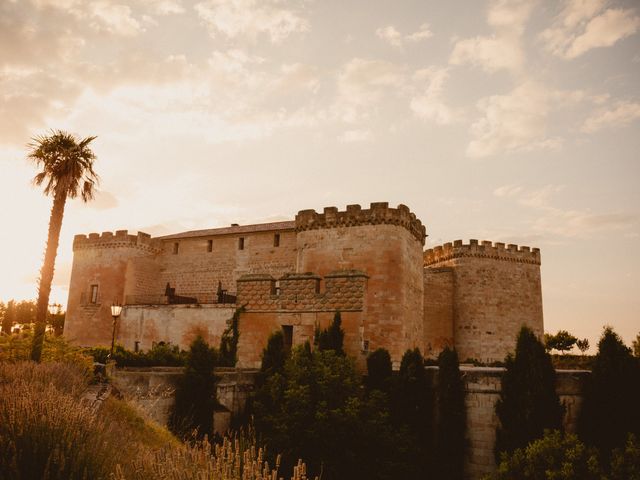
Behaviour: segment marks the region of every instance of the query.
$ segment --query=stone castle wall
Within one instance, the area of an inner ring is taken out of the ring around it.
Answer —
[[[453,268],[424,268],[424,346],[423,350],[425,357],[436,358],[445,347],[454,347],[454,293],[455,289]]]
[[[425,251],[424,257],[426,269],[445,267],[452,267],[455,287],[453,299],[454,311],[454,342],[461,359],[475,359],[485,362],[502,361],[506,353],[514,350],[517,333],[524,324],[529,327],[540,337],[543,333],[543,321],[539,250],[493,242],[472,240],[466,245],[460,240]]]

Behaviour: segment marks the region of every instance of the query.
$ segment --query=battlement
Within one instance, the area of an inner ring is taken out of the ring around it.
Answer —
[[[520,246],[513,244],[507,244],[498,242],[484,241],[480,242],[474,239],[470,239],[469,244],[463,244],[463,240],[457,240],[452,243],[451,242],[429,249],[424,252],[424,266],[429,266],[438,264],[456,258],[467,257],[488,258],[503,261],[540,265],[541,261],[540,252],[539,248],[531,248],[527,246]]]
[[[155,252],[159,250],[159,245],[157,240],[152,238],[149,234],[143,232],[139,232],[135,235],[128,233],[128,230],[119,230],[114,233],[113,232],[91,233],[88,235],[79,234],[74,236],[73,249],[74,251],[91,248],[109,248],[132,247]]]
[[[422,223],[408,207],[401,204],[396,208],[389,208],[387,202],[370,203],[370,209],[364,209],[359,205],[348,205],[345,211],[339,211],[337,207],[325,207],[323,213],[318,213],[313,209],[299,211],[295,218],[296,231],[355,226],[366,225],[388,224],[401,226],[405,228],[418,240],[424,245],[426,234],[426,230]]]
[[[269,274],[252,274],[244,275],[237,280],[237,305],[244,305],[247,311],[296,311],[300,312],[347,311],[361,311],[364,307],[364,297],[367,275],[361,271],[353,270],[347,270],[330,273],[324,277],[324,292],[321,288],[322,277],[309,273],[298,273],[286,274],[277,280]]]

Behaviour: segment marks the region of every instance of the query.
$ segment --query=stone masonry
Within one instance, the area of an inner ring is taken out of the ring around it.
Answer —
[[[471,358],[488,362],[501,360],[514,348],[516,331],[525,324],[541,335],[543,328],[539,249],[474,240],[465,245],[461,240],[424,251],[426,231],[420,220],[404,204],[392,209],[387,203],[373,203],[367,209],[351,204],[344,211],[328,206],[322,213],[304,209],[291,221],[200,230],[153,238],[141,232],[134,236],[125,231],[75,236],[74,255],[64,336],[80,345],[110,345],[112,320],[109,307],[114,301],[125,305],[117,324],[116,341],[130,349],[148,349],[158,342],[166,342],[186,348],[196,335],[202,335],[212,344],[218,344],[229,319],[240,308],[239,367],[257,368],[269,335],[281,328],[291,347],[312,340],[316,326],[325,327],[340,310],[345,332],[345,349],[363,369],[367,353],[381,347],[388,349],[396,369],[405,350],[417,347],[428,357],[434,357],[447,345],[456,347],[462,360]]]

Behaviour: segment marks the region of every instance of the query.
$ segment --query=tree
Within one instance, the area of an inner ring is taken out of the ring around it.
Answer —
[[[581,439],[586,443],[597,448],[605,461],[608,459],[613,449],[623,446],[629,433],[640,434],[640,377],[638,362],[611,327],[606,327],[598,344],[598,351],[593,363],[592,372],[585,385],[582,410],[578,422],[578,432]]]
[[[261,372],[266,375],[271,375],[274,373],[283,371],[287,357],[287,352],[284,343],[284,336],[282,331],[278,330],[270,335],[266,347],[263,351],[261,366]]]
[[[570,434],[564,435],[560,432],[556,431],[546,431],[541,439],[535,440],[525,447],[517,449],[511,454],[504,453],[496,472],[488,478],[494,480],[509,480],[513,479],[526,480],[602,480],[601,472],[598,462],[597,452],[581,443],[575,435]]]
[[[634,435],[630,434],[625,445],[613,451],[611,461],[611,471],[610,480],[640,480],[640,444]]]
[[[1,327],[2,332],[6,334],[10,334],[15,321],[16,314],[15,309],[15,301],[10,299],[5,308],[3,304],[3,315]]]
[[[546,347],[548,351],[549,350],[554,349],[564,353],[571,350],[576,343],[578,339],[565,330],[559,330],[555,335],[545,336]]]
[[[640,357],[640,334],[639,332],[635,339],[632,343],[634,356],[636,357]]]
[[[500,397],[496,405],[496,412],[500,423],[496,432],[495,454],[497,460],[502,451],[510,453],[519,448],[523,448],[531,441],[541,437],[545,429],[561,429],[562,423],[563,409],[555,389],[555,373],[549,354],[545,352],[545,348],[529,328],[523,326],[518,335],[515,356],[508,355],[505,361],[505,371],[503,376]]]
[[[54,198],[49,220],[48,235],[43,264],[40,272],[34,337],[32,346],[31,357],[34,361],[40,361],[45,332],[49,300],[60,233],[67,199],[79,196],[86,202],[93,198],[98,177],[93,168],[95,155],[88,145],[97,137],[93,136],[78,140],[74,135],[58,130],[47,136],[35,137],[29,147],[28,158],[34,162],[41,171],[35,175],[33,181],[36,186],[43,186],[44,194]]]
[[[589,340],[586,338],[579,340],[576,341],[576,345],[582,354],[584,355],[587,350],[589,349],[590,345]]]
[[[341,327],[341,315],[339,311],[336,311],[331,325],[326,329],[320,331],[318,328],[316,331],[316,340],[318,348],[322,351],[331,350],[335,351],[338,355],[344,355],[343,345],[344,333]]]
[[[390,389],[390,385],[392,374],[392,364],[389,352],[386,349],[380,348],[370,354],[367,358],[367,377],[366,381],[367,387],[371,390],[376,389],[388,393]]]
[[[462,480],[464,476],[464,463],[466,443],[465,437],[466,427],[466,411],[464,385],[459,368],[458,356],[455,350],[451,350],[447,347],[439,354],[438,361],[439,367],[436,402],[437,417],[436,430],[436,467],[439,472],[438,478],[445,478],[455,480]]]
[[[233,315],[227,322],[227,327],[222,334],[220,342],[220,366],[235,367],[237,360],[237,349],[239,338],[239,318],[244,309],[243,305],[235,310]]]
[[[175,393],[175,402],[170,412],[169,425],[170,430],[181,437],[186,438],[196,429],[198,437],[211,436],[213,432],[213,416],[216,405],[216,378],[213,371],[217,361],[217,351],[209,346],[202,337],[198,336],[191,344],[184,373],[177,382]]]

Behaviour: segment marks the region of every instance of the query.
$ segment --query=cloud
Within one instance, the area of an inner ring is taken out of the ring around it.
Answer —
[[[640,28],[640,18],[633,9],[613,8],[607,8],[606,0],[568,0],[561,12],[555,18],[551,27],[540,33],[539,37],[544,44],[546,50],[555,55],[567,59],[574,59],[593,49],[612,46],[620,40],[636,33]]]
[[[448,77],[448,68],[432,68],[420,70],[414,74],[414,78],[420,84],[427,84],[422,90],[418,87],[421,92],[412,98],[410,104],[410,108],[418,117],[433,121],[437,124],[442,125],[450,124],[457,120],[459,113],[453,111],[444,101],[444,84]]]
[[[114,208],[119,205],[118,199],[111,193],[107,191],[102,190],[98,190],[95,195],[93,200],[87,204],[91,208],[98,210],[106,210]]]
[[[281,2],[277,0],[206,0],[195,5],[195,10],[208,27],[211,35],[222,34],[229,38],[245,37],[255,41],[259,35],[263,34],[267,35],[272,43],[280,43],[292,34],[309,31],[309,22],[296,11],[283,7]]]
[[[338,137],[340,141],[346,143],[357,143],[369,141],[373,139],[372,131],[367,130],[348,130]]]
[[[428,23],[424,23],[414,32],[409,34],[403,35],[392,25],[381,27],[376,30],[376,35],[390,44],[395,47],[401,47],[407,43],[415,43],[429,38],[433,36]]]
[[[513,184],[509,184],[498,187],[493,191],[493,195],[497,197],[512,197],[518,194],[523,191],[523,187],[519,185]]]
[[[449,59],[449,63],[453,65],[470,65],[479,67],[489,73],[493,73],[502,70],[518,72],[524,66],[525,57],[521,42],[522,34],[536,2],[524,0],[494,0],[490,4],[487,16],[487,23],[494,28],[494,34],[487,36],[479,36],[457,40]]]
[[[551,92],[538,83],[527,81],[522,84],[506,95],[496,95],[483,98],[478,102],[477,106],[483,116],[471,125],[471,132],[474,138],[467,147],[467,155],[471,157],[483,157],[498,154],[549,148],[553,149],[560,147],[561,139],[548,137],[546,133],[547,118],[551,108],[552,101],[559,95],[555,92]]]
[[[611,108],[601,108],[590,115],[584,122],[581,129],[583,132],[592,133],[605,128],[618,128],[623,127],[640,118],[640,103],[636,102],[619,102]]]

